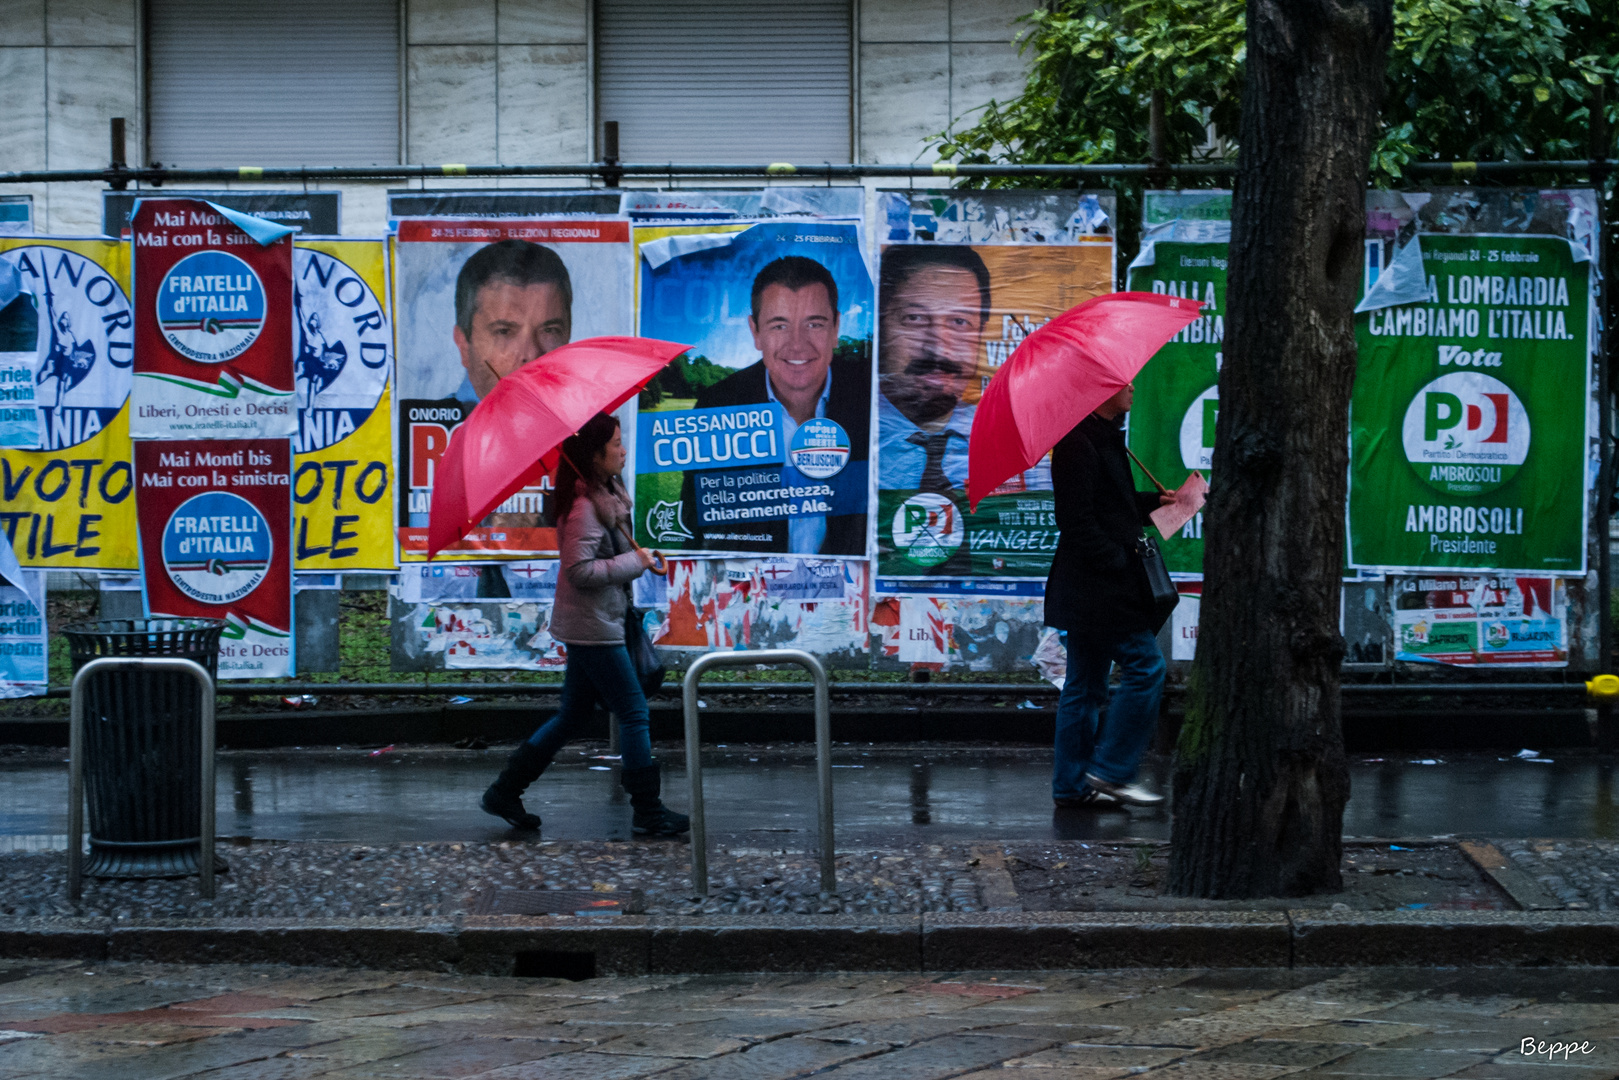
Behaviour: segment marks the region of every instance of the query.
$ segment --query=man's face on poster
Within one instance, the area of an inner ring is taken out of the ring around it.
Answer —
[[[839,335],[839,315],[833,308],[826,287],[818,282],[796,290],[777,283],[767,286],[760,295],[759,317],[748,319],[755,346],[760,352],[773,387],[778,396],[818,393],[824,385]]]
[[[884,396],[906,417],[919,425],[939,422],[951,413],[976,376],[984,323],[981,292],[975,274],[955,267],[923,265],[903,279],[901,286],[883,297],[880,322],[880,387]]]
[[[553,282],[520,285],[496,278],[483,285],[476,295],[470,336],[457,325],[453,334],[464,366],[477,397],[482,400],[504,378],[528,362],[571,340],[571,316],[562,290]]]

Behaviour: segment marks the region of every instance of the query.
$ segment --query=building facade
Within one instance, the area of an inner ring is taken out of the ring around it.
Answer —
[[[1015,43],[1029,0],[339,0],[0,0],[0,170],[103,168],[109,160],[109,120],[126,117],[128,160],[182,167],[475,163],[572,164],[600,158],[603,120],[619,122],[623,161],[900,163],[931,159],[933,135],[969,122],[985,101],[1016,95],[1028,68]],[[35,231],[65,234],[101,231],[100,183],[6,185],[0,193],[32,195]],[[385,225],[384,192],[395,183],[342,184],[344,233],[378,233]],[[510,180],[504,186],[558,186],[552,181]]]

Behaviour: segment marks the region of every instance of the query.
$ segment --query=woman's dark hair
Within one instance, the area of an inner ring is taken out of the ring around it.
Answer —
[[[584,478],[588,487],[604,487],[606,477],[601,476],[595,466],[595,458],[606,447],[620,427],[618,419],[610,414],[597,413],[577,432],[562,442],[562,458],[557,470],[555,496],[557,507],[555,519],[559,524],[567,518],[576,495],[577,481]],[[585,470],[583,477],[578,470]]]

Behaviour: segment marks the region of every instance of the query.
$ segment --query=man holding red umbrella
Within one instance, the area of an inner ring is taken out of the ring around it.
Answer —
[[[1045,622],[1065,632],[1068,668],[1057,711],[1052,797],[1059,808],[1118,803],[1150,807],[1164,802],[1163,796],[1131,783],[1156,727],[1167,666],[1155,638],[1159,623],[1136,546],[1150,513],[1173,496],[1135,490],[1121,424],[1133,401],[1133,383],[1103,403],[1055,446],[1052,461],[1055,513],[1060,534],[1046,588]],[[1099,709],[1109,698],[1108,678],[1113,664],[1120,666],[1121,683],[1109,706],[1105,726],[1099,730]]]

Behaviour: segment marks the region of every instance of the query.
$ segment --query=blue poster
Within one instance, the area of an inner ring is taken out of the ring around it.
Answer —
[[[642,226],[636,229],[639,275],[639,334],[694,344],[643,391],[635,436],[637,536],[642,543],[673,552],[866,557],[873,378],[873,287],[856,222],[775,220],[747,225]]]

